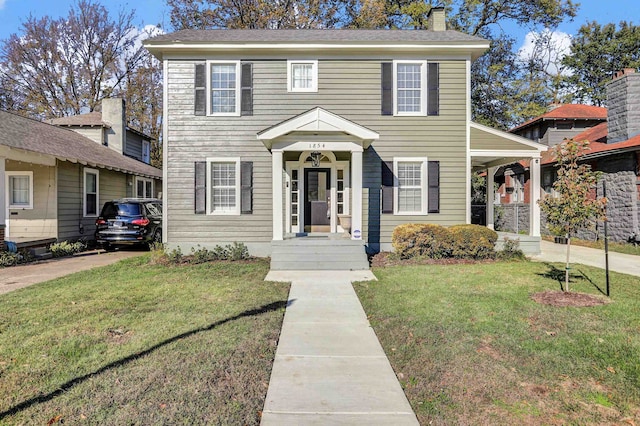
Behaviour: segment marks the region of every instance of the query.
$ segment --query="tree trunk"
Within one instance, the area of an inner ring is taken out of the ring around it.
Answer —
[[[569,261],[570,257],[570,248],[571,240],[570,235],[567,235],[567,254],[566,258],[565,275],[565,287],[564,291],[569,293],[569,277],[570,265]]]

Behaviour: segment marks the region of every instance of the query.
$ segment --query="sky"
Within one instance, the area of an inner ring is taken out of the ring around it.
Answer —
[[[566,35],[574,35],[581,25],[589,21],[596,21],[602,24],[613,22],[617,23],[623,20],[629,21],[636,25],[640,25],[640,8],[637,0],[618,0],[612,3],[601,0],[581,0],[578,15],[573,22],[562,23],[557,29],[559,38],[566,38]],[[31,14],[37,17],[48,15],[55,18],[67,15],[73,0],[0,0],[0,39],[6,39],[10,34],[18,32],[23,21]],[[134,23],[140,27],[159,24],[167,28],[170,22],[169,11],[165,0],[101,0],[113,16],[122,8],[126,10],[136,9],[136,19]],[[526,49],[527,43],[527,30],[513,25],[504,27],[505,31],[515,37],[521,46]]]

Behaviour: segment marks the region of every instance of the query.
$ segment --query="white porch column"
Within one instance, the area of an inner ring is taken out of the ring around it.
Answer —
[[[273,227],[273,240],[283,240],[284,233],[283,230],[283,151],[272,149],[272,191],[273,217],[272,221]]]
[[[486,188],[486,226],[490,229],[495,229],[494,205],[495,199],[494,184],[494,180],[496,169],[495,167],[491,167],[487,169]]]
[[[538,237],[541,235],[540,230],[540,207],[538,203],[540,196],[540,158],[532,158],[530,162],[530,235]]]
[[[352,179],[351,183],[352,193],[352,223],[351,232],[353,240],[362,240],[362,189],[363,157],[362,149],[358,151],[352,151],[351,160],[351,173]]]

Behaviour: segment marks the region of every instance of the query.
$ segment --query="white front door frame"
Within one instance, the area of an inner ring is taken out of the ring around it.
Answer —
[[[304,162],[300,158],[305,159],[304,154],[308,156],[311,151],[319,151],[325,154],[330,152],[335,161],[335,152],[351,152],[351,164],[346,164],[345,179],[349,176],[349,190],[345,195],[345,203],[350,205],[345,210],[345,214],[351,213],[352,234],[351,238],[355,240],[361,240],[362,216],[362,165],[363,149],[362,144],[351,141],[339,142],[295,141],[281,141],[273,143],[272,147],[273,233],[273,240],[282,240],[284,236],[284,229],[292,230],[291,221],[291,196],[290,189],[291,185],[290,172],[295,166],[296,161],[283,164],[283,158],[284,152],[301,151],[302,153],[298,161],[298,204],[298,229],[303,229],[300,225],[304,219],[304,213],[303,198],[301,193],[304,189]],[[337,219],[337,209],[335,202],[337,195],[335,191],[338,163],[349,163],[334,161],[331,166],[332,172],[331,182],[332,216],[331,228],[332,232],[337,232],[338,228]],[[287,190],[283,191],[286,183]]]
[[[286,190],[285,211],[286,218],[285,223],[285,232],[298,233],[304,232],[304,207],[305,209],[304,178],[306,169],[313,169],[311,162],[305,161],[312,151],[306,151],[302,153],[297,161],[287,161],[286,165],[285,186]],[[319,151],[329,159],[329,163],[321,164],[319,168],[330,169],[330,207],[331,211],[330,228],[330,233],[345,233],[344,229],[340,225],[338,219],[338,171],[343,170],[343,214],[350,214],[351,209],[350,190],[350,168],[349,161],[337,161],[334,153],[326,151]],[[294,225],[292,220],[293,216],[293,184],[292,173],[295,169],[297,172],[297,223]]]

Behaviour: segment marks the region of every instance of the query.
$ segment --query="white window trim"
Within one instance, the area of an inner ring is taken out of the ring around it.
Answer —
[[[33,171],[5,171],[6,190],[7,204],[9,209],[33,209],[33,192],[34,188]],[[29,202],[27,205],[15,204],[11,204],[10,177],[13,176],[29,176]]]
[[[138,182],[144,182],[145,184],[145,190],[146,188],[146,183],[150,182],[151,184],[151,194],[147,197],[141,197],[144,198],[155,198],[153,197],[154,189],[154,184],[153,179],[151,179],[137,176],[136,175],[134,184],[135,190],[135,195],[137,199],[138,197]]]
[[[427,106],[427,61],[413,60],[393,60],[393,94],[394,116],[426,116]],[[417,64],[421,66],[421,93],[420,112],[406,112],[398,111],[398,103],[397,70],[399,64]]]
[[[394,157],[393,161],[394,189],[394,215],[428,215],[428,172],[427,174],[428,166],[428,157]],[[408,212],[404,211],[399,211],[399,189],[398,168],[398,164],[403,162],[421,162],[421,210],[419,211]]]
[[[241,62],[238,60],[209,60],[206,62],[207,66],[206,72],[207,78],[206,84],[207,92],[206,98],[207,102],[207,116],[241,116]],[[213,113],[211,110],[212,97],[211,90],[211,66],[215,64],[233,64],[236,68],[236,85],[235,89],[236,93],[236,98],[235,112],[231,113]]]
[[[99,174],[99,170],[90,168],[83,168],[83,192],[82,190],[83,197],[83,217],[97,217],[100,212],[100,202],[99,191],[100,183]],[[87,214],[87,205],[86,201],[87,191],[87,175],[90,173],[96,175],[96,214]]]
[[[142,161],[148,164],[150,163],[151,151],[151,145],[150,141],[144,140],[142,142],[142,154],[141,152]]]
[[[239,157],[211,157],[206,159],[206,210],[208,215],[241,215],[241,175],[240,177],[241,169],[241,161]],[[236,177],[235,181],[236,201],[236,205],[233,210],[225,211],[213,211],[212,208],[211,196],[212,192],[211,177],[211,167],[212,163],[230,163],[235,162]]]
[[[287,91],[291,93],[305,93],[318,92],[318,60],[287,60]],[[293,88],[292,85],[292,64],[312,64],[312,88]]]

